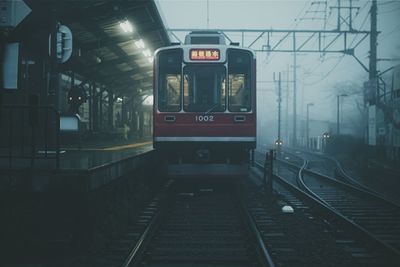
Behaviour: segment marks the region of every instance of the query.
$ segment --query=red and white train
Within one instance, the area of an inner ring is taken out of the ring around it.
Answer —
[[[250,151],[256,148],[256,62],[254,53],[250,50],[233,45],[226,45],[224,37],[220,32],[192,32],[185,37],[185,44],[166,47],[157,50],[155,54],[154,77],[154,126],[153,135],[154,147],[167,164],[169,175],[174,177],[213,176],[242,176],[247,171],[250,158]]]

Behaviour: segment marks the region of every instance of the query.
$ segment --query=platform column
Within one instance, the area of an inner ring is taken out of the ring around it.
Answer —
[[[98,125],[99,129],[104,129],[103,120],[103,94],[105,90],[101,88],[99,89],[98,98],[98,107],[99,105],[98,114]]]
[[[97,131],[98,129],[98,98],[97,93],[96,84],[94,81],[92,84],[92,110],[93,112],[92,117],[93,121],[92,123],[93,127],[93,131]]]
[[[114,90],[110,89],[108,91],[108,122],[110,130],[113,130],[114,128],[114,96],[113,91]]]

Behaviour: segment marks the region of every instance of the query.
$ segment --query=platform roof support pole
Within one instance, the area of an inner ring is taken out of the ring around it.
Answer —
[[[114,128],[114,96],[113,91],[114,90],[110,89],[108,91],[108,123],[110,130],[113,130]]]

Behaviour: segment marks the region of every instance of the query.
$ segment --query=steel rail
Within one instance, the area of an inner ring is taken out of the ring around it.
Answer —
[[[161,222],[164,217],[165,212],[170,205],[165,203],[156,213],[151,219],[150,221],[136,243],[132,248],[121,266],[124,267],[133,266],[137,266],[140,264],[143,254],[146,250],[149,243],[154,236]],[[262,266],[267,267],[274,267],[276,266],[270,254],[254,221],[246,207],[242,197],[239,197],[237,205],[240,209],[241,216],[244,224],[248,230],[247,231],[248,233],[254,241],[254,245],[258,253],[259,258],[258,261]],[[169,201],[173,198],[174,193],[167,193],[167,191],[163,197]],[[239,194],[239,190],[237,190],[236,194]],[[168,191],[173,192],[173,189]]]
[[[131,250],[121,266],[122,267],[127,267],[133,265],[133,266],[137,265],[139,259],[141,255],[144,250],[145,246],[158,226],[159,221],[163,214],[166,208],[166,202],[168,202],[167,196],[167,192],[172,186],[174,182],[168,181],[166,185],[164,186],[164,190],[160,199],[167,199],[167,201],[162,201],[162,205],[159,210],[157,210],[155,215],[151,218],[150,222],[140,236],[138,240]]]
[[[158,211],[156,215],[154,216],[149,224],[141,235],[138,241],[132,249],[124,261],[124,262],[121,267],[127,267],[137,262],[137,257],[138,259],[141,254],[141,250],[142,252],[145,245],[145,243],[148,241],[151,234],[156,227],[157,224],[160,216],[161,211]]]
[[[246,223],[251,230],[252,235],[253,233],[254,239],[255,239],[259,249],[259,255],[261,254],[263,262],[268,263],[266,264],[270,267],[274,267],[276,266],[266,246],[265,245],[264,240],[253,218],[248,210],[247,206],[244,202],[243,197],[239,197],[239,206],[241,207],[241,211],[246,220]],[[239,192],[237,193],[241,195]]]
[[[360,237],[366,236],[376,244],[382,248],[392,253],[396,258],[400,258],[400,253],[397,249],[378,238],[369,231],[344,215],[337,210],[313,192],[304,188],[296,187],[282,177],[274,174],[275,181],[288,187],[293,191],[301,195],[310,201],[314,202],[320,208],[333,215],[341,221],[347,225],[353,229],[351,230],[356,230]],[[299,169],[298,176],[297,176],[300,184],[304,184],[304,181],[302,181],[302,175],[306,168],[308,163],[305,159],[301,167],[295,165],[291,163],[286,163],[293,167],[297,167]],[[256,161],[256,166],[260,169],[264,168],[262,164]]]
[[[334,158],[327,156],[323,155],[319,155],[308,151],[301,151],[304,153],[312,154],[311,155],[316,157],[320,157],[324,159],[332,161],[336,165],[337,175],[343,178],[347,182],[340,181],[329,176],[323,174],[319,172],[313,171],[309,169],[305,169],[304,172],[312,175],[316,175],[332,181],[333,183],[337,183],[344,187],[348,186],[354,190],[364,194],[369,194],[371,197],[383,202],[395,208],[400,210],[400,205],[391,200],[387,199],[386,197],[372,189],[360,183],[350,176],[346,172],[338,161]],[[289,153],[300,158],[301,157],[290,152]]]
[[[335,211],[335,213],[346,219],[350,224],[352,224],[358,228],[371,238],[377,241],[389,250],[396,254],[398,256],[400,256],[400,251],[396,248],[390,244],[389,244],[367,229],[363,226],[356,222],[355,222],[342,213],[342,212],[327,202],[324,198],[320,196],[316,193],[308,186],[304,180],[303,173],[307,173],[310,175],[324,179],[332,184],[335,184],[343,188],[348,192],[351,190],[355,191],[359,194],[366,194],[363,196],[367,196],[367,198],[376,197],[368,192],[355,187],[333,179],[323,175],[314,173],[308,170],[305,170],[306,164],[300,168],[298,176],[299,183],[300,183],[302,188],[311,195]]]

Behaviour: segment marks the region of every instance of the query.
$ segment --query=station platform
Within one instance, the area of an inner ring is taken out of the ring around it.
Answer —
[[[135,142],[122,144],[120,143],[115,143],[106,145],[98,146],[93,145],[79,148],[69,147],[65,147],[61,149],[60,160],[60,170],[90,170],[119,161],[145,153],[152,150],[152,141],[144,139],[145,140],[136,140]]]
[[[145,164],[152,160],[153,154],[153,148],[151,139],[136,140],[120,142],[121,141],[91,143],[80,146],[75,145],[69,146],[61,146],[60,153],[59,168],[55,168],[55,160],[35,160],[35,167],[28,167],[29,159],[14,160],[10,169],[8,160],[4,158],[0,160],[0,188],[22,187],[26,190],[33,191],[50,191],[54,190],[71,191],[90,191],[108,183],[114,179],[120,177]]]

